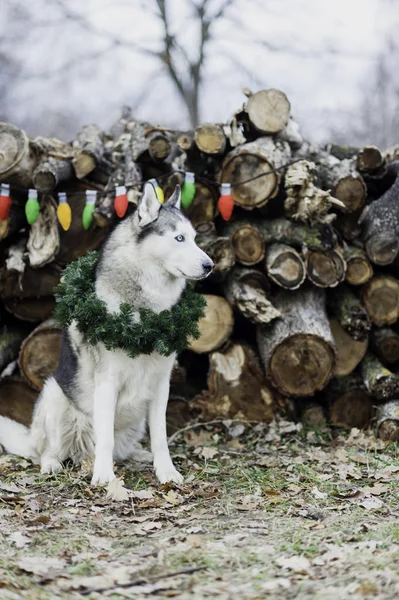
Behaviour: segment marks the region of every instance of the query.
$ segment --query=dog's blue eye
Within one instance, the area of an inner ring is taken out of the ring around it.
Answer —
[[[179,235],[175,237],[176,241],[180,242],[184,242],[185,240],[184,236],[183,235]]]

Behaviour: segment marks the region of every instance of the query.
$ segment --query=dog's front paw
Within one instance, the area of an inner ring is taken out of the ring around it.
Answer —
[[[52,457],[47,457],[49,458],[42,458],[41,463],[41,474],[53,474],[57,473],[62,470],[62,465],[57,459]]]
[[[91,482],[92,485],[103,485],[115,479],[115,475],[112,469],[111,470],[103,469],[96,469],[95,467],[93,474]]]
[[[162,485],[168,482],[171,482],[179,484],[183,482],[184,478],[174,467],[165,470],[161,469],[155,469],[156,476]]]

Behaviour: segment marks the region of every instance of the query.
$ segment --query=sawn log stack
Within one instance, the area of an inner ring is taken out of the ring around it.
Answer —
[[[302,137],[284,92],[265,89],[253,94],[246,90],[247,100],[225,124],[203,123],[191,131],[177,131],[135,120],[127,107],[107,133],[94,125],[85,126],[73,142],[31,137],[11,124],[0,123],[0,182],[10,185],[11,208],[7,217],[0,221],[0,294],[1,304],[0,367],[0,412],[28,424],[35,399],[45,379],[57,367],[61,331],[52,319],[54,286],[58,283],[64,266],[89,250],[98,248],[119,219],[113,205],[117,185],[127,186],[128,214],[135,210],[143,182],[155,178],[167,199],[177,183],[184,185],[185,173],[195,173],[196,196],[185,211],[197,230],[197,243],[210,255],[216,266],[211,277],[197,287],[208,299],[206,316],[200,323],[201,336],[179,358],[172,376],[170,414],[174,426],[182,426],[189,415],[200,415],[203,419],[236,418],[269,422],[277,412],[303,419],[308,426],[374,427],[377,434],[387,440],[399,439],[399,148],[315,146]],[[230,184],[234,207],[232,218],[225,222],[217,208],[222,183]],[[65,192],[73,215],[71,227],[65,231],[57,220],[58,193]],[[37,189],[40,206],[39,218],[29,226],[24,211],[29,189]],[[92,224],[86,230],[81,222],[88,189],[98,191]]]

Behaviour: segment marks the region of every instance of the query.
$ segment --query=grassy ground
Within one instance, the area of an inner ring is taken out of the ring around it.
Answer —
[[[399,449],[397,445],[385,446],[370,436],[354,430],[348,435],[299,431],[292,423],[281,422],[266,426],[233,422],[192,428],[175,437],[172,446],[175,462],[186,477],[184,485],[158,487],[149,466],[136,471],[133,464],[118,465],[118,474],[125,482],[118,481],[108,490],[89,486],[89,465],[76,469],[70,468],[58,476],[42,478],[30,462],[5,455],[0,456],[0,599],[99,598],[260,598],[332,600],[365,598],[394,599],[399,598]]]

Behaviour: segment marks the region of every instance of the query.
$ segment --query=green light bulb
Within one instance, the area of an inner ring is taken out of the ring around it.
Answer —
[[[181,194],[181,204],[184,209],[189,208],[193,201],[196,193],[195,178],[194,173],[186,172],[185,176],[185,180],[182,187]]]
[[[37,198],[38,195],[37,190],[29,190],[28,199],[25,205],[25,213],[28,223],[31,225],[35,223],[38,217],[40,210],[40,205]]]
[[[95,209],[96,197],[97,194],[95,190],[86,190],[86,204],[83,211],[82,217],[82,221],[84,229],[87,230],[90,226],[93,220],[93,213]]]

